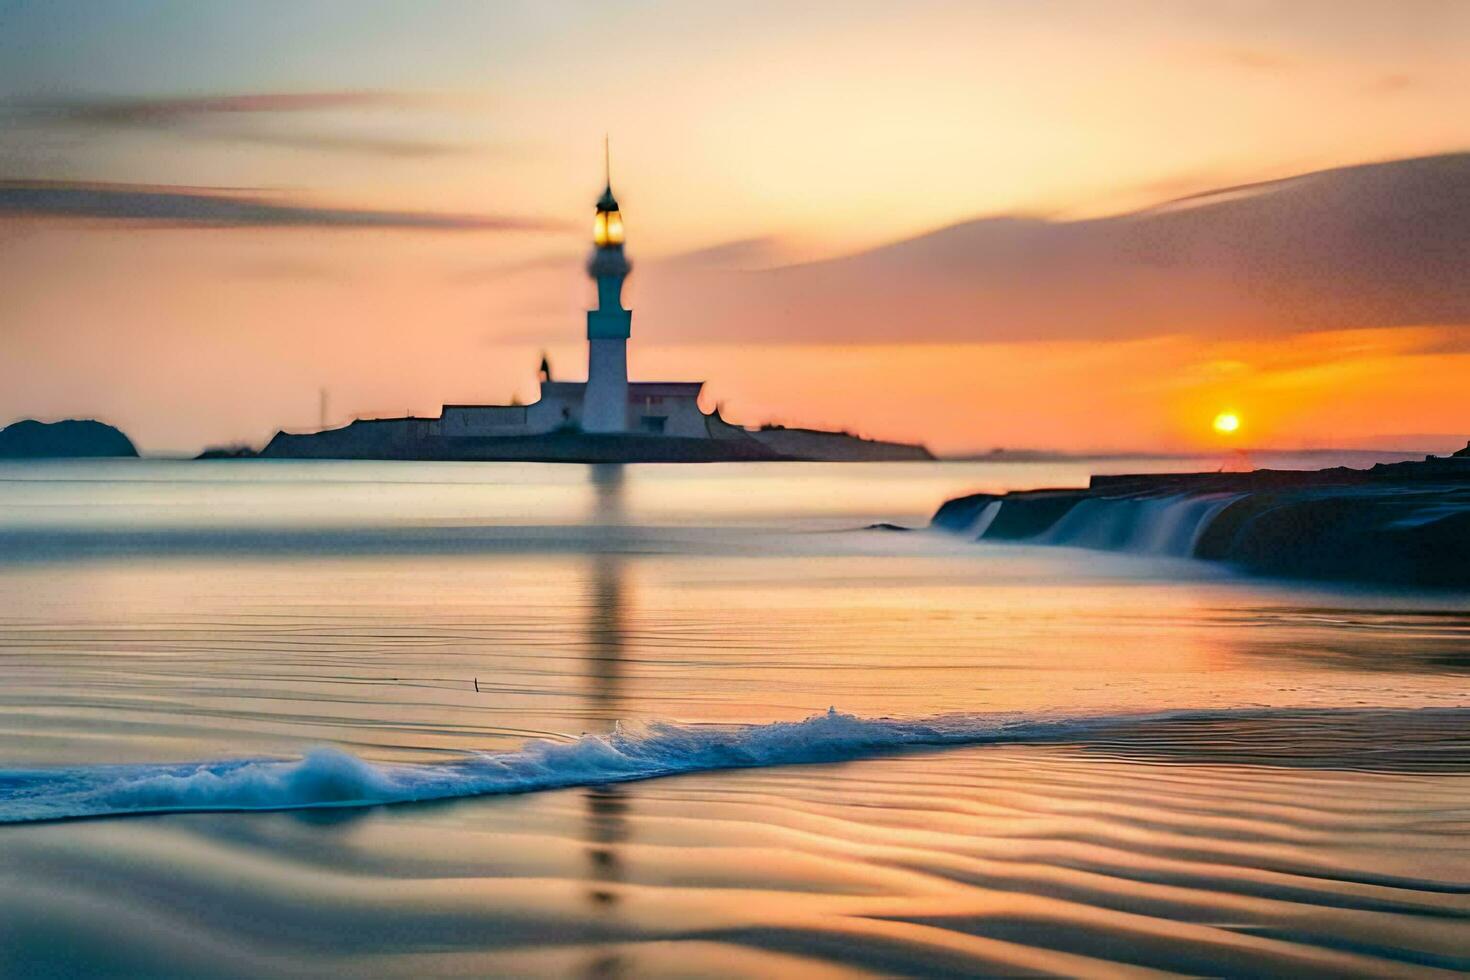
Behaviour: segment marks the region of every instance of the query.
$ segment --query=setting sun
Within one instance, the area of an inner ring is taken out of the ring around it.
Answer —
[[[1240,428],[1240,417],[1232,412],[1222,412],[1213,419],[1213,427],[1216,432],[1226,436],[1234,433]]]

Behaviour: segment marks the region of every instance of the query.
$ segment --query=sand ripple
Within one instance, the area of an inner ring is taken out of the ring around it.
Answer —
[[[1318,718],[1270,719],[1279,736],[1247,721],[1143,724],[1093,744],[994,745],[912,753],[847,763],[687,775],[653,782],[371,810],[280,814],[203,814],[5,828],[0,874],[0,967],[14,975],[41,965],[79,972],[106,962],[114,971],[412,975],[682,975],[1185,974],[1422,975],[1470,970],[1470,753],[1457,714],[1404,722],[1366,714],[1317,733]],[[1372,748],[1396,738],[1415,744],[1384,763]]]

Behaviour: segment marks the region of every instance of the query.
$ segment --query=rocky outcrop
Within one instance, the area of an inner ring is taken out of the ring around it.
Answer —
[[[1389,582],[1417,585],[1470,587],[1470,485],[1460,487],[1428,485],[1409,488],[1354,486],[1337,489],[1281,490],[1248,494],[1226,506],[1200,533],[1193,548],[1195,557],[1229,562],[1257,572],[1283,576]]]
[[[224,446],[213,446],[207,447],[194,458],[200,460],[223,459],[242,459],[253,458],[259,455],[255,449],[247,445],[236,444]]]
[[[1428,457],[1424,462],[1381,465],[1369,470],[1269,471],[1235,474],[1172,474],[1094,477],[1088,489],[972,495],[947,501],[933,517],[933,526],[978,540],[1022,542],[1180,556],[1225,562],[1259,574],[1470,589],[1470,451],[1447,457]]]
[[[0,458],[22,459],[88,457],[135,457],[139,454],[130,439],[116,428],[94,420],[67,420],[50,423],[33,420],[22,420],[0,430]]]

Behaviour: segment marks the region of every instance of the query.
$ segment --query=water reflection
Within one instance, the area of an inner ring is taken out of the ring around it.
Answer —
[[[1290,659],[1317,668],[1367,673],[1438,673],[1452,675],[1470,673],[1470,612],[1453,609],[1425,608],[1368,608],[1282,605],[1225,610],[1218,614],[1219,621],[1240,631],[1229,648],[1234,656],[1272,663]]]
[[[1411,712],[1364,709],[1275,710],[1232,718],[1188,717],[1153,719],[1112,727],[1105,735],[1073,743],[1078,750],[1133,762],[1220,765],[1412,774],[1462,774],[1470,772],[1470,710],[1459,708],[1420,708]]]
[[[611,728],[623,715],[623,674],[626,634],[625,557],[619,553],[617,537],[626,520],[624,467],[620,464],[593,465],[589,473],[594,492],[590,520],[596,541],[588,556],[590,604],[587,619],[584,656],[587,666],[586,715],[604,729]],[[587,903],[604,915],[615,915],[620,897],[615,885],[624,879],[623,860],[618,845],[627,839],[630,826],[627,816],[630,802],[625,786],[590,786],[583,791],[585,814],[584,838],[588,863]],[[625,965],[620,955],[609,947],[594,947],[584,975],[600,978],[622,976]]]
[[[590,467],[594,494],[590,524],[594,543],[589,550],[589,573],[590,608],[584,645],[588,672],[587,714],[591,719],[611,727],[622,715],[622,677],[626,630],[625,589],[626,559],[618,550],[618,539],[626,518],[624,468],[622,464],[601,464]]]

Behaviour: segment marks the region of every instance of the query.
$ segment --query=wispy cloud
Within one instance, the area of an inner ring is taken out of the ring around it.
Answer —
[[[773,236],[762,236],[723,243],[679,254],[665,259],[664,264],[671,268],[725,270],[754,270],[776,268],[794,261],[788,250],[780,240]]]
[[[0,214],[132,222],[148,227],[295,227],[464,231],[563,231],[566,223],[524,216],[402,211],[330,207],[274,200],[233,189],[59,181],[0,180]]]
[[[1189,335],[1197,337],[1279,336],[1296,332],[1437,325],[1450,332],[1435,342],[1449,350],[1470,335],[1470,283],[1463,274],[1464,256],[1470,253],[1470,152],[1365,164],[1210,191],[1131,213],[1074,221],[997,217],[978,219],[846,257],[753,272],[653,262],[643,267],[640,297],[646,338],[685,343],[737,335],[747,342],[952,342],[1126,338]]]
[[[217,138],[230,138],[259,145],[321,151],[354,153],[397,158],[423,158],[447,156],[469,152],[474,148],[471,144],[362,134],[346,134],[252,131],[214,134]]]
[[[307,131],[270,125],[270,118],[284,115],[358,113],[417,110],[447,105],[448,99],[428,95],[381,91],[337,91],[222,94],[209,96],[113,99],[15,100],[3,105],[11,114],[60,125],[106,129],[164,129],[198,136],[312,150],[338,151],[397,157],[440,156],[470,151],[469,144],[377,133],[331,131],[320,127]]]
[[[262,93],[175,98],[135,99],[82,99],[47,102],[17,102],[14,107],[83,123],[115,125],[145,125],[168,124],[206,115],[327,111],[336,110],[410,106],[423,100],[397,93],[374,91],[341,91],[335,92]]]

